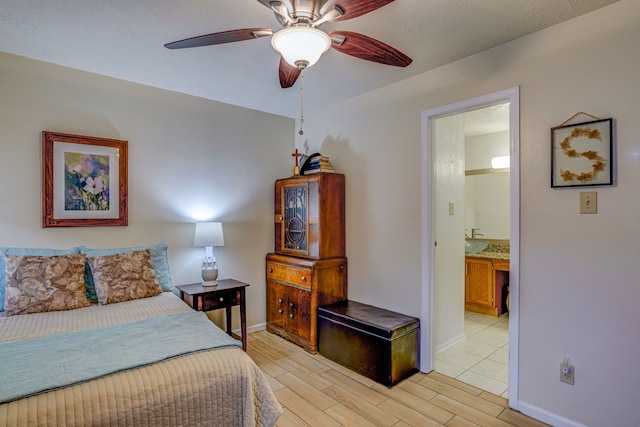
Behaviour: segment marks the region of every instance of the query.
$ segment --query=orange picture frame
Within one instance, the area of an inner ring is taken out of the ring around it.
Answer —
[[[127,202],[128,188],[128,141],[43,131],[42,136],[42,227],[116,226],[128,226],[128,206]]]

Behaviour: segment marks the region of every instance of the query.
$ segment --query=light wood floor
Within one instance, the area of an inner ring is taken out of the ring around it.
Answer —
[[[536,427],[545,425],[508,408],[508,400],[434,372],[427,374],[418,373],[396,385],[391,389],[353,372],[319,355],[312,355],[301,348],[266,331],[249,334],[247,352],[267,376],[284,412],[276,425],[280,427],[295,426],[355,426],[359,427],[376,426],[443,426],[457,427],[480,426],[511,426]]]

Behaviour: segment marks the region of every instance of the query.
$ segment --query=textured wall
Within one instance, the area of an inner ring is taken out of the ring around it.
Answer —
[[[83,244],[100,248],[132,246],[165,242],[169,244],[169,261],[174,284],[200,282],[200,263],[205,249],[193,247],[194,221],[217,220],[224,222],[225,246],[217,250],[221,278],[234,277],[252,284],[247,293],[248,325],[259,325],[265,322],[264,255],[273,249],[273,180],[291,173],[291,151],[293,144],[293,120],[193,97],[147,87],[6,54],[0,54],[0,210],[0,246],[67,247]],[[41,130],[129,140],[129,227],[41,228]]]
[[[520,85],[521,219],[519,408],[549,420],[555,425],[640,425],[637,356],[640,352],[637,336],[640,324],[636,301],[640,300],[637,271],[640,248],[640,198],[636,197],[640,173],[640,153],[636,136],[637,114],[640,109],[640,58],[637,47],[640,40],[640,2],[624,0],[597,11],[336,106],[306,121],[309,144],[331,156],[337,168],[347,174],[347,253],[349,257],[350,297],[419,316],[423,260],[420,251],[421,111]],[[617,185],[598,189],[598,215],[579,215],[579,189],[550,189],[549,129],[581,111],[605,118],[615,117],[617,136]],[[559,382],[559,364],[565,354],[571,356],[577,368],[574,387]]]

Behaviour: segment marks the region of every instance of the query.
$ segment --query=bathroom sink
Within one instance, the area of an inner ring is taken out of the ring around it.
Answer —
[[[465,253],[476,253],[484,250],[488,247],[489,243],[489,241],[483,240],[465,240]]]

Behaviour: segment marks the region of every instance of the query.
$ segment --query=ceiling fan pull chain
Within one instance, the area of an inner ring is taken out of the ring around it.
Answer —
[[[300,75],[301,81],[301,86],[300,84],[301,89],[300,102],[300,126],[299,135],[303,135],[304,133],[303,129],[304,117],[303,111],[304,95],[304,68],[303,68]]]

